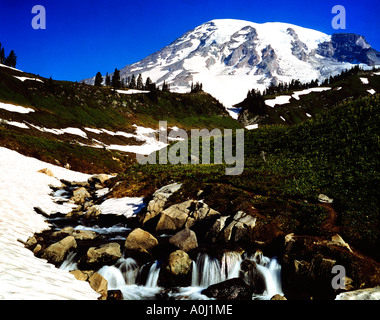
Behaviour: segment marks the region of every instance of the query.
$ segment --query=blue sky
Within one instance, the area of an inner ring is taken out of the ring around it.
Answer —
[[[363,35],[374,48],[380,51],[379,23],[380,11],[380,0],[329,0],[315,1],[271,0],[267,1],[245,0],[147,0],[141,1],[119,0],[0,0],[0,41],[5,48],[7,55],[12,48],[18,57],[17,67],[22,70],[61,80],[79,80],[93,76],[99,71],[103,74],[140,60],[167,45],[186,32],[207,21],[224,18],[239,19],[260,23],[276,21],[290,23],[331,34],[337,32],[350,32]],[[335,31],[330,24],[334,16],[330,11],[334,5],[342,5],[346,8],[347,18],[347,29]],[[33,5],[43,5],[46,9],[46,30],[33,30],[31,23],[34,16],[31,12]]]

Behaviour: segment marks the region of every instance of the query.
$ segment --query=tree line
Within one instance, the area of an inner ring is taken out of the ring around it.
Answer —
[[[5,55],[5,51],[4,46],[3,48],[0,42],[0,63],[5,65],[11,67],[15,68],[17,63],[17,57],[14,51],[15,50],[11,50],[8,56]]]
[[[159,90],[155,82],[152,81],[150,77],[146,77],[145,83],[143,79],[142,74],[139,74],[136,78],[135,74],[122,78],[120,75],[120,71],[116,67],[112,76],[106,73],[105,80],[100,72],[96,73],[94,85],[97,86],[103,86],[103,82],[105,86],[112,87],[115,89],[135,89],[140,90],[155,91]],[[170,85],[164,81],[161,91],[170,91]]]
[[[320,83],[317,79],[306,83],[302,83],[298,80],[292,80],[288,83],[281,82],[275,85],[273,83],[266,89],[261,93],[259,90],[253,89],[248,91],[247,96],[243,101],[235,106],[244,110],[248,110],[252,114],[263,116],[267,114],[267,106],[265,103],[266,97],[271,96],[278,95],[292,91],[301,90],[323,86],[331,85],[335,83],[343,80],[353,75],[358,74],[361,70],[360,66],[356,64],[353,68],[344,70],[339,74],[335,76],[331,76]]]

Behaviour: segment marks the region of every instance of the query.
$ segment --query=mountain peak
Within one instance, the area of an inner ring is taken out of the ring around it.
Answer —
[[[315,79],[323,79],[330,76],[335,75],[357,63],[364,63],[369,65],[380,64],[380,58],[363,37],[355,35],[345,35],[339,34],[331,36],[316,30],[310,29],[287,23],[279,22],[256,23],[244,20],[226,19],[215,19],[205,23],[186,33],[166,47],[142,60],[120,70],[121,76],[125,78],[132,75],[141,73],[145,79],[149,77],[160,86],[164,81],[171,86],[171,90],[179,92],[189,92],[191,83],[199,82],[203,83],[203,89],[218,99],[228,107],[233,105],[243,100],[250,89],[254,88],[263,90],[272,83],[289,82],[293,79],[298,79],[302,82],[309,82]]]

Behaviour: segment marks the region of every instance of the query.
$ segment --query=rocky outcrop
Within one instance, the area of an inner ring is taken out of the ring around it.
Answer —
[[[227,242],[237,242],[243,240],[253,240],[253,233],[256,223],[256,217],[249,215],[242,211],[239,211],[234,215],[232,219],[227,216],[223,216],[216,220],[210,231],[207,233],[207,237],[214,242],[220,240]]]
[[[161,212],[161,215],[156,227],[156,231],[158,232],[177,231],[183,228],[190,228],[194,226],[197,222],[205,220],[214,217],[220,216],[220,213],[212,209],[202,202],[194,200],[190,200],[174,205],[168,208]]]
[[[181,188],[182,184],[176,183],[172,183],[158,190],[153,194],[153,198],[148,204],[147,211],[142,220],[143,225],[144,224],[158,215],[162,211],[164,207],[166,202],[170,196]]]
[[[370,66],[372,66],[380,64],[380,53],[371,47],[367,42],[364,37],[356,34],[350,33],[337,33],[332,35],[331,41],[319,44],[316,53],[325,57],[332,58],[342,62],[347,62],[356,63],[358,62],[367,64]]]

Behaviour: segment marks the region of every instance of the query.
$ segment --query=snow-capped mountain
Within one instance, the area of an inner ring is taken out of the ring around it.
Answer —
[[[169,45],[138,62],[120,69],[121,77],[141,74],[145,80],[149,76],[158,86],[165,82],[170,85],[171,91],[180,92],[189,92],[191,83],[202,82],[204,90],[220,100],[225,106],[229,107],[243,100],[250,89],[255,88],[262,90],[272,83],[287,82],[297,78],[302,82],[306,82],[316,79],[322,79],[341,72],[356,63],[363,63],[369,65],[380,64],[380,53],[373,49],[366,41],[364,37],[353,34],[335,34],[331,36],[315,30],[305,28],[290,24],[273,22],[261,24],[239,20],[224,19],[207,22],[186,33]],[[94,83],[94,78],[84,80],[88,83]]]

